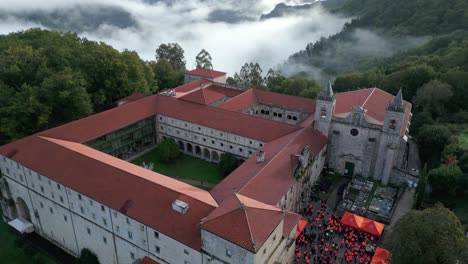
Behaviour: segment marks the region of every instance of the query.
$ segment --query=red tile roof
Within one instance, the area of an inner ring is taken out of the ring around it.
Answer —
[[[389,101],[393,100],[395,96],[377,88],[368,88],[370,89],[365,89],[340,93],[336,94],[335,116],[341,118],[351,111],[353,106],[359,106],[367,110],[366,116],[372,118],[367,121],[377,125],[383,125],[385,114],[385,110]],[[401,133],[402,137],[404,135],[411,112],[412,105],[408,102],[404,100],[405,110],[405,121]]]
[[[241,112],[242,110],[252,106],[258,102],[255,94],[253,90],[251,89],[250,89],[238,95],[218,106],[218,108],[219,108],[231,111]]]
[[[259,202],[239,194],[231,194],[224,202],[207,217],[204,220],[202,228],[250,251],[256,253],[261,247],[275,229],[281,222],[286,214],[279,208]]]
[[[203,77],[208,78],[212,78],[210,79],[216,78],[227,74],[224,72],[207,69],[200,68],[189,71],[188,71],[184,74],[190,75]]]
[[[118,103],[128,103],[139,100],[140,99],[147,97],[148,95],[141,93],[134,93],[117,101],[115,102]]]
[[[218,107],[227,110],[240,112],[245,109],[257,103],[277,105],[287,108],[302,110],[308,112],[315,112],[315,100],[300,97],[281,94],[260,90],[255,89],[251,89],[227,101]]]
[[[287,237],[293,229],[294,228],[296,228],[296,226],[301,218],[301,216],[290,211],[286,210],[286,214],[287,213],[284,220],[283,233],[283,237]]]
[[[278,122],[225,110],[214,107],[196,104],[181,100],[171,97],[158,95],[156,102],[156,112],[160,114],[198,124],[223,131],[253,139],[256,139],[264,142],[268,142],[300,129],[301,127]]]
[[[293,96],[266,91],[255,89],[253,89],[259,103],[267,104],[271,104],[281,106],[288,108],[297,109],[309,112],[315,112],[315,100],[305,98],[296,96]]]
[[[277,204],[289,189],[295,182],[291,160],[291,155],[300,154],[305,146],[309,145],[311,154],[317,155],[327,144],[327,139],[318,131],[314,129],[312,123],[309,126],[293,133],[284,136],[264,146],[263,151],[265,151],[265,161],[257,164],[255,155],[252,156],[210,191],[218,203],[220,203],[229,196],[233,189],[237,190],[239,193],[267,204]]]
[[[200,226],[199,222],[215,208],[217,204],[208,192],[176,180],[140,167],[98,151],[78,143],[36,136],[31,136],[0,148],[0,153],[4,155],[14,149],[18,150],[12,159],[27,167],[91,198],[117,211],[130,200],[131,204],[127,209],[126,215],[159,231],[197,250],[201,248]],[[172,210],[171,204],[176,199],[182,200],[191,206],[185,215]]]
[[[156,95],[152,95],[144,98],[94,115],[54,128],[39,133],[39,135],[71,141],[83,143],[109,133],[113,131],[124,127],[141,120],[156,115]]]
[[[188,101],[200,104],[208,105],[223,98],[228,97],[233,97],[244,92],[239,90],[221,87],[222,86],[217,86],[210,84],[212,85],[205,85],[201,88],[197,88],[190,92],[180,97],[177,98]]]
[[[139,264],[158,264],[160,263],[156,261],[146,256],[145,256]]]
[[[189,83],[184,84],[173,89],[171,89],[176,91],[176,97],[179,97],[184,95],[198,88],[200,88],[205,85],[210,85],[212,82],[210,80],[204,79],[198,79],[200,80],[196,80]]]

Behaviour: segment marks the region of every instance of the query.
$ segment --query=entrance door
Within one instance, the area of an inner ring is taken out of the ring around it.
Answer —
[[[355,164],[350,162],[346,162],[345,165],[344,175],[347,176],[352,177],[354,173],[354,170]]]

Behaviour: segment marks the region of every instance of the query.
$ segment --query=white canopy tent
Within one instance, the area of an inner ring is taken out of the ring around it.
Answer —
[[[8,222],[8,224],[22,234],[26,233],[30,233],[34,232],[34,225],[26,220],[20,217]]]

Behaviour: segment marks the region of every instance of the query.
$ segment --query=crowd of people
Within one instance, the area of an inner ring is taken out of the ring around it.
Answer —
[[[325,201],[321,201],[319,207],[314,209],[311,203],[305,208],[304,216],[307,220],[307,224],[303,231],[297,238],[295,252],[295,262],[300,264],[307,263],[329,264],[340,263],[367,264],[371,263],[374,249],[378,238],[368,233],[346,226],[341,223],[341,216],[333,213],[328,209]]]

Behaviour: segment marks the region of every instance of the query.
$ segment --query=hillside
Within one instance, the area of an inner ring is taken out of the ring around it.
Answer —
[[[306,48],[292,55],[284,67],[297,64],[320,69],[326,74],[334,75],[343,72],[368,69],[369,60],[390,57],[400,52],[406,51],[421,46],[429,40],[452,32],[456,30],[465,30],[468,23],[468,2],[464,0],[433,0],[429,1],[423,0],[408,1],[400,0],[384,0],[380,1],[364,0],[349,0],[338,12],[356,18],[346,24],[341,32],[328,38],[323,38],[316,42],[307,44]]]

